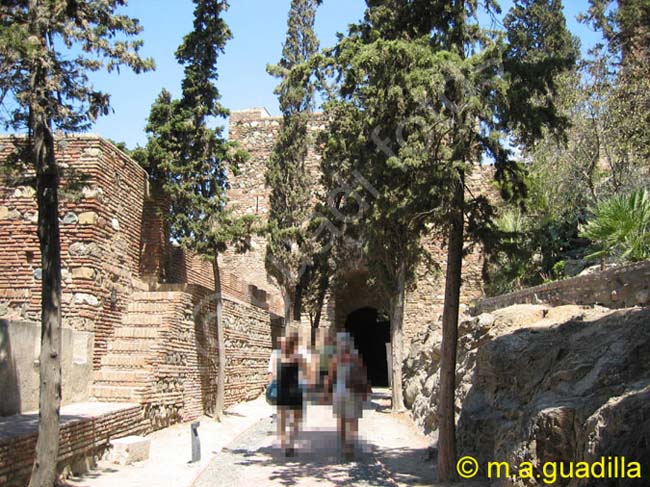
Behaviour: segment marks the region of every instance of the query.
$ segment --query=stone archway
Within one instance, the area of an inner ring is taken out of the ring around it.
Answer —
[[[390,342],[390,323],[387,316],[382,313],[378,313],[377,309],[365,307],[357,310],[349,314],[346,320],[345,328],[354,337],[355,345],[361,356],[367,368],[369,381],[373,386],[382,387],[387,387],[389,383],[388,378],[388,370],[386,344]]]
[[[368,376],[373,386],[384,387],[388,386],[388,368],[386,356],[386,343],[390,342],[390,325],[383,304],[378,296],[370,290],[367,283],[368,275],[364,269],[357,269],[346,274],[335,294],[335,321],[337,329],[349,331],[354,337],[356,347],[359,351],[368,369]]]

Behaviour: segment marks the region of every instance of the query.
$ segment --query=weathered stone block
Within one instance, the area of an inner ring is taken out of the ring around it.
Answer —
[[[35,191],[32,187],[26,186],[21,186],[14,191],[14,197],[17,198],[25,197],[26,198],[30,198],[35,196]]]
[[[72,212],[69,212],[63,217],[62,222],[64,224],[76,224],[79,220],[79,219],[76,214]]]
[[[74,296],[74,302],[77,304],[81,304],[83,303],[88,304],[92,306],[96,306],[100,303],[96,296],[90,294],[82,293],[76,293]]]
[[[0,220],[5,219],[7,219],[7,217],[9,213],[9,209],[5,206],[0,206]]]
[[[95,275],[95,269],[88,267],[80,267],[72,269],[72,275],[73,279],[94,279]]]
[[[101,188],[97,187],[83,187],[82,189],[82,193],[83,197],[88,199],[99,198],[103,195],[103,191]]]
[[[6,211],[6,213],[2,212],[0,212],[0,219],[9,220],[17,220],[21,219],[21,213],[15,209],[9,210],[8,208],[4,207]]]
[[[129,465],[133,463],[149,459],[150,442],[149,438],[138,436],[129,436],[111,441],[112,447],[113,447],[109,457],[111,462],[122,465]]]
[[[98,217],[97,213],[93,212],[84,212],[79,215],[79,220],[78,221],[80,225],[93,225],[97,223]]]

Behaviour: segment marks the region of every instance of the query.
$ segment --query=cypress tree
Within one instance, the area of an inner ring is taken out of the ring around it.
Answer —
[[[184,248],[212,261],[215,290],[215,325],[219,350],[215,414],[219,420],[223,414],[226,358],[219,256],[229,248],[239,251],[246,251],[255,217],[241,216],[227,202],[228,172],[236,172],[238,164],[246,160],[246,154],[224,138],[222,126],[214,128],[210,125],[215,119],[224,118],[230,113],[220,102],[220,94],[215,84],[218,78],[217,61],[232,33],[222,16],[229,6],[226,0],[195,0],[193,30],[185,36],[176,53],[177,61],[185,67],[181,98],[175,101],[165,89],[152,106],[147,129],[150,134],[145,159],[165,194],[169,196],[171,208],[168,216],[171,237]]]
[[[5,122],[17,130],[27,129],[27,157],[35,172],[38,210],[37,229],[40,247],[42,268],[40,377],[39,430],[30,486],[39,487],[54,485],[58,458],[61,390],[61,259],[58,205],[58,193],[61,171],[56,159],[54,131],[74,132],[88,129],[96,118],[109,112],[109,95],[94,89],[88,79],[88,72],[106,69],[110,72],[124,65],[139,73],[153,68],[153,61],[141,59],[138,53],[142,41],[127,39],[141,32],[138,21],[115,11],[126,2],[118,0],[83,0],[72,2],[61,0],[4,1],[0,8],[2,27],[0,34],[0,101],[6,104],[8,116]]]
[[[553,107],[554,77],[575,63],[575,52],[573,40],[567,34],[560,3],[549,0],[524,0],[516,2],[509,21],[512,26],[526,26],[535,32],[524,37],[485,30],[478,23],[478,2],[471,0],[439,1],[431,0],[375,0],[370,2],[363,23],[352,27],[349,35],[341,39],[328,61],[338,74],[336,96],[325,105],[331,124],[324,155],[326,169],[332,174],[360,173],[369,184],[356,187],[358,194],[370,187],[376,195],[353,230],[362,238],[365,261],[389,301],[393,350],[393,409],[402,409],[401,372],[401,341],[405,291],[412,282],[417,264],[428,257],[419,243],[422,236],[433,233],[446,238],[447,255],[439,409],[439,442],[438,473],[440,481],[449,481],[454,477],[455,453],[454,398],[457,332],[463,251],[466,238],[481,239],[490,227],[492,208],[484,197],[472,195],[466,187],[467,175],[486,158],[494,160],[495,175],[506,198],[525,193],[521,172],[506,143],[509,138],[525,145],[536,138],[542,125],[562,124]],[[481,6],[499,14],[497,3],[489,0]],[[553,9],[553,15],[539,18],[545,7]]]
[[[320,47],[314,31],[314,26],[317,4],[316,0],[292,0],[288,21],[287,34],[279,64],[267,67],[267,71],[281,80],[275,91],[278,96],[283,119],[283,124],[267,165],[266,184],[271,188],[266,267],[269,273],[274,276],[281,288],[285,304],[285,323],[300,319],[302,298],[307,276],[305,272],[309,263],[309,246],[306,231],[311,204],[311,188],[306,163],[310,141],[308,127],[313,108],[314,88],[308,63]]]

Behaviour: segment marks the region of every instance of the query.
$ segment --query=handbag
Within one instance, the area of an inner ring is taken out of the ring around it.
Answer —
[[[277,405],[278,395],[278,383],[277,379],[273,379],[266,389],[265,397],[268,404],[273,405]]]
[[[281,364],[279,357],[276,362],[275,376],[267,387],[265,392],[265,396],[267,403],[274,406],[277,405],[279,390],[279,383],[278,379],[279,371]]]

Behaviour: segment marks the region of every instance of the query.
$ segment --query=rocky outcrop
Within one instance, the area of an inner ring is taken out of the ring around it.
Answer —
[[[549,307],[534,305],[518,305],[464,320],[460,323],[456,397],[458,452],[463,455],[473,455],[484,467],[488,461],[506,461],[515,468],[523,461],[530,462],[537,468],[547,462],[593,462],[610,455],[641,463],[643,473],[650,472],[650,309],[638,308],[613,311],[602,308],[584,308],[576,306]],[[430,432],[437,428],[438,365],[441,337],[433,325],[416,340],[406,361],[405,399],[421,429]],[[627,479],[558,479],[553,485],[638,485]],[[492,485],[513,486],[544,485],[540,479],[495,479]]]

